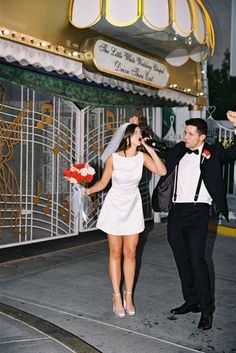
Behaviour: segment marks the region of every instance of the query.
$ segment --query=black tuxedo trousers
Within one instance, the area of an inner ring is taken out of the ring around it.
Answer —
[[[177,203],[172,206],[168,216],[168,240],[173,253],[181,281],[183,296],[186,303],[190,305],[199,304],[202,312],[212,313],[214,310],[211,294],[209,273],[207,264],[205,258],[205,252],[208,224],[209,205],[204,203],[195,204],[183,203],[179,204]]]

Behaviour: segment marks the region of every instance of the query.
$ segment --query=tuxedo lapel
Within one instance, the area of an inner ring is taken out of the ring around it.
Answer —
[[[152,206],[154,211],[159,212],[168,212],[171,207],[174,183],[174,171],[175,167],[181,159],[185,154],[187,150],[184,143],[181,142],[172,148],[166,162],[167,171],[167,175],[161,177],[153,192],[152,199]]]

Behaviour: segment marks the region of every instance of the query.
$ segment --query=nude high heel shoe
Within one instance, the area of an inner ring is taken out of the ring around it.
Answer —
[[[126,295],[128,295],[132,296],[132,292],[128,292],[124,291],[123,302],[124,300],[124,309],[127,314],[127,315],[131,316],[135,316],[136,312],[136,310],[134,306],[128,307],[127,304],[126,299]]]
[[[119,293],[114,293],[113,295],[113,313],[114,313],[116,317],[120,318],[124,318],[125,316],[125,312],[124,308],[120,309],[117,309],[115,303],[115,299],[114,297],[117,296],[121,296],[121,294]]]

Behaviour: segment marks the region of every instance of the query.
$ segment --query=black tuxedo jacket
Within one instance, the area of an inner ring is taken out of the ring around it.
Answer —
[[[228,219],[228,210],[225,185],[223,180],[222,169],[222,165],[225,164],[230,163],[236,160],[236,135],[234,138],[234,144],[225,150],[221,143],[217,143],[210,145],[205,142],[203,148],[210,151],[211,155],[209,159],[204,158],[200,165],[203,181],[214,203],[222,214]],[[171,206],[173,193],[174,181],[174,170],[176,166],[185,154],[187,150],[183,141],[170,148],[166,157],[166,163],[167,173],[165,176],[161,177],[157,185],[154,190],[152,197],[152,205],[155,212],[168,212]]]

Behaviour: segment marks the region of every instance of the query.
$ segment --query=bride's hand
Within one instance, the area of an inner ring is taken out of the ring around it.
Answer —
[[[89,195],[90,195],[90,191],[89,188],[85,188],[83,191],[84,194]]]
[[[153,148],[148,145],[147,145],[146,141],[150,140],[152,138],[146,137],[142,139],[141,138],[141,143],[145,148],[148,152],[153,150]]]

